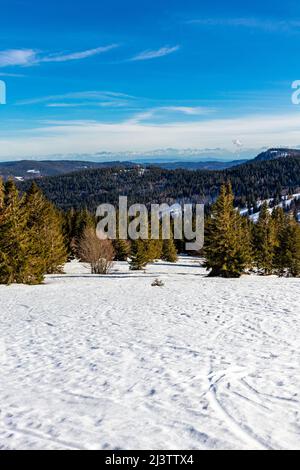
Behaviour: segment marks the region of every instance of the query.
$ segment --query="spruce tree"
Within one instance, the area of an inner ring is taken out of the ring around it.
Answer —
[[[250,243],[249,228],[245,221],[234,207],[234,198],[230,184],[222,186],[220,195],[216,202],[212,207],[211,215],[206,222],[204,251],[206,259],[205,265],[210,271],[210,276],[231,277],[239,277],[250,264],[250,256],[251,250]]]
[[[296,277],[300,276],[300,227],[294,219],[284,213],[282,209],[275,209],[273,215],[273,219],[276,226],[276,242],[274,252],[274,268],[277,274],[281,276],[285,275]]]
[[[276,231],[275,224],[268,209],[267,203],[264,203],[261,208],[258,221],[255,227],[254,232],[254,237],[253,241],[255,261],[257,268],[265,275],[273,274],[272,273],[274,269],[274,261],[276,241]]]
[[[300,276],[300,227],[298,223],[294,220],[290,219],[286,229],[286,234],[282,242],[282,246],[285,256],[285,262],[287,269],[287,273],[289,276],[298,277]]]
[[[167,239],[163,240],[162,245],[162,254],[161,259],[168,262],[175,263],[177,260],[177,252],[173,237],[169,239]]]
[[[115,260],[118,261],[127,261],[127,259],[130,253],[130,244],[128,240],[119,239],[115,239],[114,241],[113,239],[113,246],[115,253]]]
[[[283,248],[284,238],[286,235],[286,230],[288,222],[288,218],[281,207],[275,207],[272,213],[272,220],[274,225],[275,235],[274,250],[273,267],[276,273],[280,276],[284,275],[286,266],[285,254]]]
[[[148,223],[148,240],[146,241],[145,242],[147,246],[149,261],[153,262],[160,259],[161,257],[162,252],[162,248],[161,231],[162,231],[161,222],[159,222],[159,233],[158,233],[154,235],[160,237],[158,238],[152,238],[152,231],[151,220],[149,220]]]
[[[130,264],[130,270],[143,270],[146,266],[151,260],[150,256],[149,255],[148,244],[148,240],[136,239],[138,240],[133,240],[131,243],[131,250],[129,266]]]
[[[62,217],[55,207],[46,199],[41,191],[34,182],[30,188],[25,198],[25,205],[28,216],[27,225],[30,232],[31,239],[35,252],[35,256],[39,257],[43,267],[43,272],[48,274],[61,273],[64,265],[67,260],[67,256],[65,242],[62,230]]]
[[[30,232],[28,228],[28,213],[24,202],[24,198],[20,198],[18,191],[13,181],[9,180],[5,185],[4,198],[4,206],[1,212],[0,237],[0,283],[9,284],[16,282],[17,283],[37,284],[43,281],[43,267],[37,254],[34,243],[30,236]]]
[[[4,196],[5,198],[4,190],[4,186],[2,178],[0,176],[0,216],[1,214],[2,209],[3,211],[4,203]],[[0,218],[0,222],[1,224],[1,220]]]
[[[146,241],[147,249],[148,253],[149,261],[153,262],[160,259],[162,254],[162,240],[160,239],[150,239]]]
[[[86,227],[95,227],[95,220],[91,213],[85,208],[85,209],[77,211],[78,210],[70,209],[63,217],[63,231],[65,239],[67,249],[68,259],[73,259],[79,256],[77,251],[79,243],[82,238],[84,231]]]

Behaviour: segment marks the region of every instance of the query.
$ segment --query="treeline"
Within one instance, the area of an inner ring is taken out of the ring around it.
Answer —
[[[122,240],[100,240],[96,233],[96,219],[87,209],[77,211],[72,209],[63,214],[48,200],[34,182],[26,193],[20,194],[13,181],[8,181],[5,185],[0,179],[0,284],[20,283],[37,284],[42,282],[46,274],[61,273],[66,261],[75,258],[90,265],[92,274],[103,274],[109,272],[115,260],[128,262],[131,270],[142,270],[151,262],[161,259],[170,262],[177,261],[177,253],[183,252],[186,240],[174,240],[172,221],[170,229],[170,239],[152,239]],[[234,206],[234,196],[230,182],[222,186],[219,196],[206,217],[205,226],[205,246],[199,254],[205,258],[205,264],[210,276],[231,277],[239,277],[242,273],[255,271],[263,275],[276,274],[280,276],[300,276],[300,226],[291,213],[287,214],[279,207],[271,209],[266,204],[262,205],[258,222],[254,224],[247,217],[243,217]]]
[[[100,170],[88,170],[62,176],[44,178],[38,181],[38,184],[48,199],[55,203],[57,207],[65,211],[75,208],[77,210],[87,208],[94,213],[99,204],[105,202],[117,205],[119,195],[128,195],[128,204],[139,203],[149,205],[153,203],[205,203],[208,207],[214,202],[220,191],[221,186],[230,180],[235,196],[235,204],[241,207],[254,207],[257,201],[273,198],[277,200],[284,194],[299,192],[300,184],[300,158],[290,157],[268,161],[255,161],[222,171],[212,171],[165,170],[160,168],[150,167],[143,171],[137,167],[127,168],[122,167],[104,168]],[[27,190],[29,186],[28,181],[20,184],[22,190]]]
[[[43,281],[45,274],[60,273],[67,258],[67,254],[63,232],[63,218],[57,210],[43,195],[34,182],[26,194],[20,195],[13,181],[9,180],[5,185],[0,179],[0,284],[6,284],[19,283],[38,284]]]
[[[278,207],[270,211],[266,203],[262,205],[258,221],[255,225],[247,218],[242,216],[234,207],[234,197],[231,184],[222,186],[220,195],[213,207],[205,225],[206,231],[204,253],[206,260],[205,266],[210,270],[209,276],[232,277],[239,277],[243,272],[254,270],[263,275],[276,274],[280,276],[300,276],[300,226],[292,215],[284,213],[283,209]]]
[[[254,272],[264,275],[292,276],[296,277],[300,275],[300,226],[297,222],[292,212],[285,213],[281,207],[269,208],[265,202],[261,207],[258,223],[253,223],[248,217],[242,216],[234,206],[234,197],[231,184],[222,185],[220,194],[210,211],[205,220],[205,245],[199,254],[205,258],[205,264],[210,276],[231,277],[237,277],[246,272]],[[105,253],[110,252],[111,260],[128,261],[132,270],[140,270],[145,268],[147,264],[159,259],[171,262],[177,261],[177,253],[184,253],[187,240],[183,238],[179,240],[173,238],[172,223],[170,240],[137,239],[132,241],[119,239],[104,242],[97,239],[95,232],[95,221],[87,209],[77,212],[73,210],[66,213],[67,226],[72,227],[68,236],[70,248],[73,256],[83,260],[81,245],[81,240],[84,240],[85,248],[90,245],[90,256],[84,258],[90,260],[93,272],[104,273],[103,269],[97,271],[95,267],[99,258],[105,259]],[[108,250],[107,242],[111,244],[112,249]]]
[[[159,239],[147,239],[127,240],[119,238],[112,240],[102,240],[97,237],[96,230],[96,221],[90,212],[85,209],[78,211],[72,209],[64,214],[64,222],[63,227],[69,259],[77,259],[90,265],[92,274],[105,274],[109,272],[113,261],[124,261],[128,262],[131,270],[143,270],[148,263],[161,259],[168,262],[177,262],[177,254],[184,246],[184,240],[174,240],[172,226],[172,221],[170,224],[170,239],[163,240],[161,235]],[[149,220],[149,234],[151,229]],[[163,229],[160,226],[160,235]]]

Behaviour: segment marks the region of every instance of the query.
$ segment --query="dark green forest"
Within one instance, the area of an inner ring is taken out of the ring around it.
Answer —
[[[142,168],[136,167],[128,168],[116,167],[82,171],[66,175],[43,178],[37,181],[45,196],[59,208],[64,210],[85,208],[94,211],[98,205],[104,202],[117,204],[119,195],[127,195],[129,204],[138,202],[146,204],[166,202],[170,204],[175,202],[184,203],[188,202],[210,204],[214,202],[223,183],[231,182],[235,198],[235,204],[241,206],[255,206],[257,200],[262,199],[277,198],[283,194],[299,192],[300,186],[300,157],[290,157],[266,161],[254,161],[228,169],[220,171],[199,170],[195,171],[181,170],[169,170],[153,167]],[[20,190],[25,191],[29,189],[31,182],[27,181],[19,184]]]

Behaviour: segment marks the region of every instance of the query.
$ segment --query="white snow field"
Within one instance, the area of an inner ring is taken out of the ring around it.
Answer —
[[[236,280],[213,279],[205,277],[205,271],[194,258],[181,258],[177,264],[159,263],[149,266],[146,273],[129,272],[126,263],[118,263],[110,276],[91,276],[83,266],[75,262],[66,266],[66,275],[48,277],[44,286],[20,286],[0,287],[0,325],[1,329],[0,368],[0,449],[300,449],[300,280],[271,277],[246,276]],[[164,280],[165,287],[151,287],[155,277]]]

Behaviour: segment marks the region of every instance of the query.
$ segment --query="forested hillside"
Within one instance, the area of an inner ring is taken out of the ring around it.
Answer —
[[[57,176],[69,173],[76,172],[88,169],[95,169],[119,166],[127,167],[133,165],[126,162],[122,162],[114,161],[105,163],[103,162],[76,161],[60,160],[39,161],[33,160],[21,160],[23,161],[0,162],[0,176],[5,180],[12,178],[20,181],[29,179],[46,177],[47,176]]]
[[[166,170],[159,168],[150,167],[144,170],[136,167],[129,168],[119,167],[83,171],[61,176],[45,178],[37,182],[45,195],[61,209],[66,210],[72,207],[78,209],[86,207],[93,211],[101,202],[117,203],[119,195],[127,195],[130,203],[136,202],[148,204],[166,202],[204,202],[208,204],[214,201],[220,190],[221,185],[225,182],[231,181],[237,204],[244,206],[254,204],[256,200],[277,197],[282,193],[298,192],[300,187],[300,157],[291,157],[289,158],[266,161],[253,161],[237,167],[220,171],[210,171]],[[30,182],[19,183],[22,190],[28,189]]]

